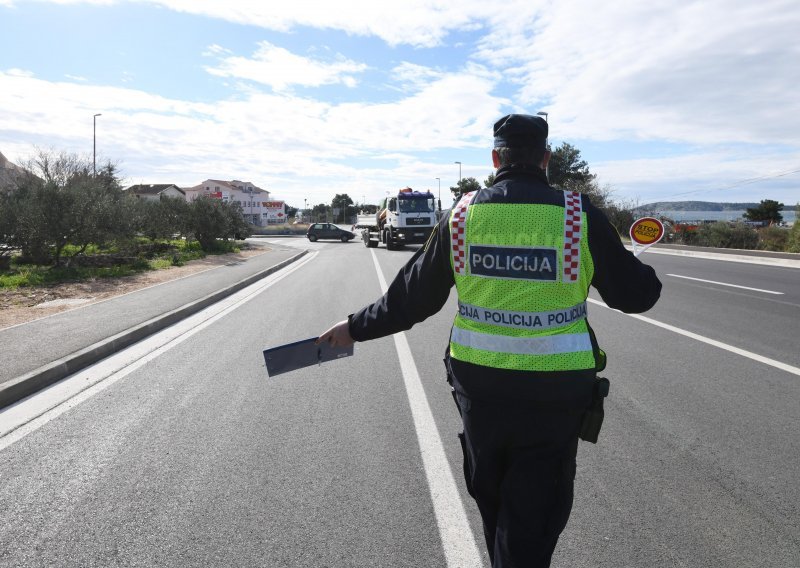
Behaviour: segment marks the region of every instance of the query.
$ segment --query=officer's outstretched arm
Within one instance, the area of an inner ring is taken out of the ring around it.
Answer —
[[[316,341],[316,345],[326,341],[333,347],[349,347],[353,345],[354,341],[349,332],[349,320],[343,320],[330,328],[320,335]]]

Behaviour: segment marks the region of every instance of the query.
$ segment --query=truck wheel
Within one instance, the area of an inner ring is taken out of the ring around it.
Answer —
[[[384,241],[388,250],[395,250],[395,245],[391,229],[386,229],[384,232]]]
[[[374,248],[378,247],[378,243],[379,244],[377,240],[373,240],[369,239],[365,241],[365,246],[369,248]]]

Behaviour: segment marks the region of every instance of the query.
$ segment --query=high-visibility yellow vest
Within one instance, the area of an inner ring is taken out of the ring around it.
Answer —
[[[582,212],[580,193],[565,192],[565,205],[485,203],[470,205],[473,193],[466,194],[450,214],[451,260],[460,305],[451,333],[450,354],[454,359],[489,367],[537,372],[594,369],[596,365],[591,335],[586,319],[586,301],[594,270],[588,243],[586,214]]]

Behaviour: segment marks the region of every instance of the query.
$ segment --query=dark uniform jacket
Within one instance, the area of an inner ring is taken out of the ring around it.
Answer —
[[[416,253],[400,271],[391,284],[386,294],[375,302],[350,316],[349,334],[357,341],[366,341],[406,330],[436,313],[444,306],[455,283],[451,263],[450,212],[446,211],[427,244]],[[660,296],[661,284],[652,268],[642,263],[624,247],[618,234],[602,212],[591,204],[587,196],[583,196],[583,208],[587,216],[589,246],[594,266],[592,283],[608,306],[629,313],[644,312],[653,306]],[[454,388],[466,397],[507,402],[517,400],[585,407],[591,398],[595,371],[574,371],[532,374],[528,372],[493,368],[452,360],[450,364]],[[512,166],[499,169],[493,187],[481,189],[471,203],[512,203],[564,205],[563,192],[549,187],[542,169],[522,166]]]

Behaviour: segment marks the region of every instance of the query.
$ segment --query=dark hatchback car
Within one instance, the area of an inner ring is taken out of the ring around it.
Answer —
[[[309,241],[313,242],[319,239],[333,239],[345,242],[351,240],[356,236],[353,232],[342,229],[331,223],[315,223],[310,226],[307,232],[307,237]]]

